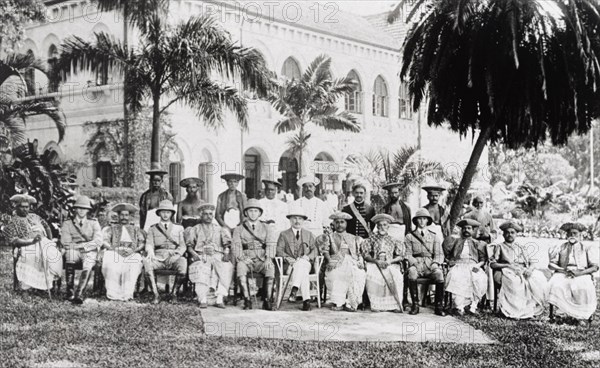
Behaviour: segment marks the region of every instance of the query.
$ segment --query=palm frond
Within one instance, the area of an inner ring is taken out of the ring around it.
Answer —
[[[361,131],[361,126],[353,115],[345,111],[344,111],[336,115],[332,115],[326,114],[313,117],[312,122],[316,125],[321,127],[328,131],[332,131],[336,130],[354,132],[352,133],[357,133]]]

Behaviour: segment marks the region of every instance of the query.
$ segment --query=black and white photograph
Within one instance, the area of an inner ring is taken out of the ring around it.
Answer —
[[[0,367],[57,368],[136,367],[410,367],[598,367],[600,361],[600,0],[0,0]]]

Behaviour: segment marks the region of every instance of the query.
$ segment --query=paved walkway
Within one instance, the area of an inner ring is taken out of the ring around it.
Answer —
[[[298,309],[302,303],[290,304],[284,302],[279,311],[265,311],[261,309],[246,311],[239,307],[228,306],[224,309],[219,309],[212,306],[202,310],[205,327],[205,333],[209,336],[274,338],[279,339],[328,341],[369,341],[373,342],[394,341],[423,342],[427,341],[474,344],[487,344],[495,342],[482,332],[451,316],[441,317],[434,315],[430,308],[421,308],[421,313],[414,316],[407,313],[399,314],[388,312],[334,312],[326,307],[320,309],[315,308],[310,312],[303,312]]]

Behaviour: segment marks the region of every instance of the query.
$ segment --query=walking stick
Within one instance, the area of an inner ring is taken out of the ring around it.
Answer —
[[[41,243],[41,241],[38,241],[38,244],[40,248],[41,260],[42,266],[44,270],[45,281],[46,283],[46,287],[48,287],[48,269],[47,264],[45,261],[44,263],[43,250]],[[47,289],[48,295],[50,300],[52,300],[52,297],[50,289]]]
[[[399,307],[399,310],[402,311],[404,310],[397,294],[392,286],[391,282],[387,279],[378,263],[375,263],[383,278],[388,288],[392,294],[396,302]]]
[[[278,299],[277,308],[279,308],[284,296],[284,294],[287,289],[289,285],[290,279],[291,281],[291,276],[293,272],[295,263],[291,265],[291,269],[288,278],[284,287],[280,292],[280,296]]]

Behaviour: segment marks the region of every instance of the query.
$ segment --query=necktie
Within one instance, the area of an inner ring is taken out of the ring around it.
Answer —
[[[168,230],[168,224],[164,224],[165,231]]]
[[[252,225],[252,230],[254,231],[255,230],[255,226],[253,223]]]
[[[298,232],[297,230],[296,234],[295,238],[296,236],[296,240],[299,240],[300,236],[299,230]]]
[[[424,233],[425,232],[421,231],[421,236],[424,237]]]
[[[83,225],[83,220],[80,220],[79,223],[79,227],[82,227]]]

